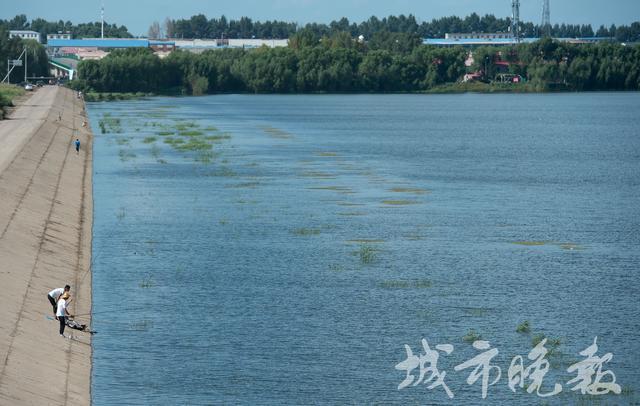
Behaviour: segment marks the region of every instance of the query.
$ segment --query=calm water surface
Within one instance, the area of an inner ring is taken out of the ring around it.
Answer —
[[[507,373],[513,356],[527,356],[538,334],[558,341],[541,392],[548,393],[556,382],[563,385],[562,393],[547,400],[550,404],[592,404],[592,399],[571,390],[567,382],[577,375],[566,370],[597,337],[598,355],[614,354],[602,370],[611,370],[625,393],[604,400],[618,405],[639,401],[640,383],[640,93],[547,95],[219,96],[89,104],[94,140],[93,326],[100,332],[94,337],[92,395],[94,404],[338,404],[351,403],[448,404],[444,389],[421,384],[397,390],[407,373],[394,367],[407,358],[405,343],[417,354],[423,353],[421,340],[455,347],[450,355],[441,352],[438,364],[457,404],[533,404],[542,399],[519,388],[516,394],[509,390]],[[470,329],[500,351],[490,363],[501,368],[502,376],[482,403],[481,380],[470,386],[465,381],[474,368],[457,371],[453,368],[481,353],[469,343]],[[167,140],[198,138],[214,145],[210,153],[175,149]],[[531,332],[516,333],[516,327],[527,319]]]

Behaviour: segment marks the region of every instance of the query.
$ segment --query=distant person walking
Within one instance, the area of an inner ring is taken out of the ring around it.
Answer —
[[[77,137],[74,143],[75,147],[75,148],[77,155],[79,152],[80,146],[80,142],[78,138]]]
[[[67,307],[70,302],[70,293],[66,292],[59,297],[57,304],[57,309],[56,316],[59,322],[59,332],[62,337],[65,337],[64,332],[66,324],[66,319],[73,316],[69,312]]]
[[[53,314],[56,315],[57,309],[57,304],[59,297],[65,293],[69,293],[70,291],[70,286],[66,284],[64,288],[58,288],[54,289],[48,293],[47,297],[53,308]]]

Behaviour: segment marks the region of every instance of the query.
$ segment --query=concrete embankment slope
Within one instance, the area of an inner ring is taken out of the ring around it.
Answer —
[[[48,290],[70,284],[72,289],[71,313],[85,314],[91,311],[91,278],[90,267],[92,210],[91,153],[92,137],[87,127],[83,129],[84,113],[83,104],[71,90],[55,87],[43,87],[16,109],[8,120],[0,121],[0,288],[0,395],[0,405],[85,405],[90,403],[91,348],[89,334],[66,328],[65,335],[72,333],[75,340],[59,337],[57,321],[52,320],[52,308],[46,297]],[[73,144],[76,135],[82,143],[80,153],[76,154]]]

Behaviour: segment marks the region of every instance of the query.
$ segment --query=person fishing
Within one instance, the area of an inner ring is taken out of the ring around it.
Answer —
[[[57,288],[52,290],[48,293],[47,297],[51,305],[52,305],[54,317],[56,315],[57,309],[57,304],[59,297],[65,293],[69,293],[71,288],[69,285],[65,285],[65,287],[63,288]]]
[[[69,317],[73,317],[68,310],[68,305],[71,301],[69,292],[66,292],[60,296],[57,303],[57,307],[56,318],[58,319],[60,328],[59,329],[60,336],[65,337],[64,333],[66,322]],[[71,336],[68,337],[71,338]]]

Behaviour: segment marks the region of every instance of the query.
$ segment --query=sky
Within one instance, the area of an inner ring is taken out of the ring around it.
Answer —
[[[105,21],[127,26],[133,35],[145,35],[151,23],[155,20],[161,22],[168,16],[174,19],[185,18],[201,13],[211,18],[223,15],[230,19],[247,16],[255,20],[283,20],[304,24],[311,22],[327,23],[345,16],[351,21],[360,22],[374,15],[378,17],[403,14],[414,14],[419,22],[449,15],[465,16],[473,12],[480,14],[493,14],[499,17],[510,16],[511,0],[234,0],[228,1],[212,0],[65,0],[59,3],[48,0],[24,0],[20,1],[0,0],[0,19],[11,18],[17,14],[26,14],[29,19],[40,17],[50,20],[69,20],[76,23],[100,20],[100,1],[105,3]],[[591,24],[596,28],[603,24],[607,26],[626,24],[640,20],[640,0],[550,0],[551,23]],[[521,20],[540,23],[543,0],[521,0]]]

